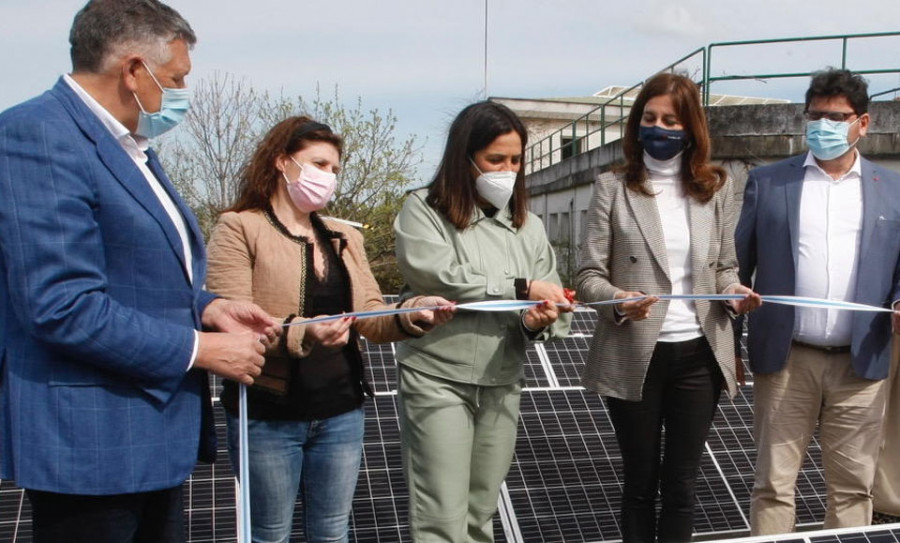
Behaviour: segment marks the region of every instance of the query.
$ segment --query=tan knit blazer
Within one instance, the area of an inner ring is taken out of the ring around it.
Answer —
[[[221,215],[208,244],[207,289],[228,299],[254,302],[276,319],[283,319],[292,314],[302,315],[307,292],[306,243],[283,232],[270,221],[264,211],[227,212]],[[383,309],[396,306],[386,304],[368,263],[362,235],[353,228],[337,221],[322,219],[332,236],[330,240],[348,272],[352,291],[352,310],[357,311]],[[287,327],[283,337],[267,350],[263,378],[256,381],[263,387],[283,388],[267,380],[265,375],[278,379],[285,379],[284,348],[280,342],[287,341],[287,351],[294,357],[306,356],[310,349],[303,344],[304,325]],[[361,335],[374,342],[390,342],[424,334],[425,330],[412,323],[408,313],[400,315],[402,326],[392,315],[359,320],[353,325]],[[416,300],[407,300],[404,306],[414,305]]]
[[[619,291],[641,291],[651,294],[671,294],[671,283],[663,232],[655,198],[628,190],[620,176],[605,172],[596,179],[582,243],[580,267],[576,279],[578,299],[587,302],[613,299]],[[597,306],[598,320],[582,378],[585,387],[602,395],[635,401],[641,399],[643,382],[667,311],[668,300],[655,303],[648,320],[616,322],[613,305]],[[689,199],[689,222],[694,294],[722,293],[730,284],[739,283],[733,233],[736,216],[732,180],[728,180],[710,201],[702,203]],[[713,350],[731,395],[736,394],[734,347],[730,313],[723,301],[697,301],[695,305],[701,329]]]

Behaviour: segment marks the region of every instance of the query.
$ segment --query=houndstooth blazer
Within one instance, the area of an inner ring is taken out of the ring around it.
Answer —
[[[619,291],[641,291],[650,294],[670,294],[672,289],[663,232],[655,198],[627,189],[621,176],[605,172],[596,179],[582,243],[581,260],[576,280],[578,299],[587,302],[612,299]],[[643,383],[668,307],[668,301],[660,300],[654,307],[648,320],[616,322],[613,305],[597,306],[598,320],[582,378],[585,387],[602,395],[633,401],[641,400]],[[732,180],[728,180],[712,199],[705,204],[689,199],[689,222],[694,294],[722,293],[728,286],[739,282],[734,241],[736,213]],[[697,301],[695,305],[700,326],[714,353],[731,395],[736,393],[735,364],[731,318],[724,301]]]

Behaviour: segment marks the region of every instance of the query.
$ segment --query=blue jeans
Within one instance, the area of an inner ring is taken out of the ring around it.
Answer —
[[[360,408],[328,419],[317,421],[286,421],[248,420],[250,498],[253,543],[285,543],[289,541],[295,504],[299,489],[301,496],[306,542],[348,542],[349,518],[361,460],[364,429],[364,409]],[[229,415],[227,419],[228,447],[234,471],[238,473],[238,419]]]

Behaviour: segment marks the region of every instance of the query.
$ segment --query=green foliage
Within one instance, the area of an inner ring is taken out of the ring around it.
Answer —
[[[576,258],[578,250],[572,239],[563,239],[550,242],[555,252],[557,260],[557,270],[560,276],[562,285],[570,288],[574,288],[574,283],[577,272]]]

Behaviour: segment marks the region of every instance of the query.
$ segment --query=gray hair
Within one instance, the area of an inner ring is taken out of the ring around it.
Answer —
[[[178,12],[157,0],[90,0],[75,16],[69,38],[72,64],[74,72],[102,73],[110,68],[110,64],[126,54],[136,52],[146,56],[151,63],[158,65],[169,61],[167,44],[176,39],[181,39],[191,46],[198,41],[190,25]]]

